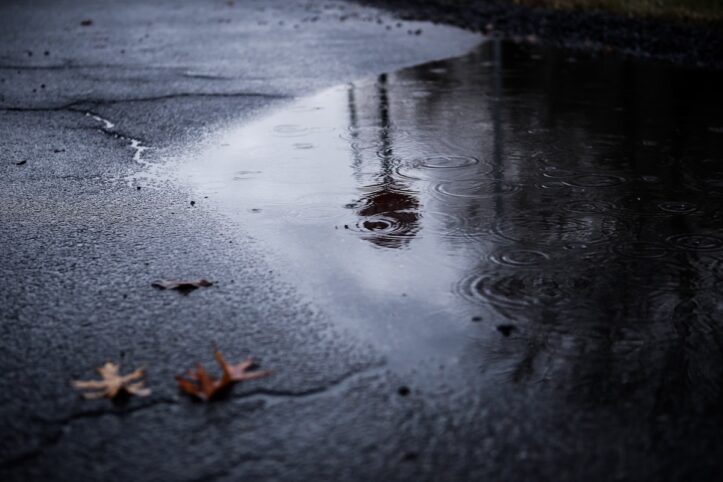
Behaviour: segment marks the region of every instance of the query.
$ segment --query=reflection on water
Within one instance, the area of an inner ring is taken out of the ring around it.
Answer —
[[[374,178],[374,183],[359,189],[364,193],[355,205],[359,220],[354,224],[361,233],[367,233],[361,238],[380,246],[391,248],[398,248],[406,245],[419,229],[419,203],[417,193],[410,190],[409,186],[394,174],[394,169],[401,161],[394,157],[394,147],[389,136],[391,128],[387,82],[387,74],[380,76],[377,83],[379,116],[377,130],[379,137],[376,147],[379,160],[378,171]],[[358,140],[358,118],[353,86],[349,88],[350,134]],[[355,156],[355,161],[363,162],[363,156],[359,154]],[[350,148],[357,150],[353,142]]]
[[[189,180],[277,253],[290,277],[323,305],[339,323],[363,333],[398,366],[438,363],[506,383],[546,382],[574,388],[577,396],[593,400],[640,396],[663,405],[711,403],[721,397],[723,329],[723,104],[718,90],[723,83],[721,75],[611,59],[572,61],[560,53],[491,42],[465,57],[438,62],[331,89],[225,134],[219,146],[185,167]]]

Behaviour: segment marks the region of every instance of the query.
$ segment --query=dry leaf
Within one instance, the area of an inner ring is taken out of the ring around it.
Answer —
[[[212,378],[201,364],[198,364],[195,371],[191,370],[187,373],[185,377],[181,375],[176,376],[180,390],[189,395],[200,399],[206,401],[229,389],[234,384],[243,381],[261,378],[270,375],[271,371],[252,371],[251,369],[254,365],[252,358],[248,358],[244,361],[236,365],[228,364],[217,348],[215,351],[215,358],[222,370],[222,377],[219,381]]]
[[[72,385],[75,389],[82,390],[90,390],[82,394],[87,399],[96,399],[104,397],[112,399],[124,394],[140,396],[148,396],[151,392],[149,388],[145,387],[145,381],[139,381],[144,375],[144,371],[140,368],[127,375],[120,375],[119,370],[119,366],[111,362],[107,362],[106,364],[96,370],[101,374],[102,380],[82,381],[72,381]]]
[[[151,285],[156,288],[164,290],[177,290],[183,294],[187,294],[196,289],[202,287],[208,287],[213,285],[213,283],[205,279],[200,279],[198,280],[162,280],[154,281]]]

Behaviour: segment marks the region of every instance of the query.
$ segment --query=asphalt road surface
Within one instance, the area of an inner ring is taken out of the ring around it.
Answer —
[[[248,121],[325,88],[434,60],[464,55],[484,40],[481,36],[443,25],[396,20],[391,13],[344,2],[238,1],[4,1],[0,6],[0,324],[2,343],[0,354],[0,478],[4,480],[525,480],[695,479],[709,477],[720,468],[719,415],[686,419],[646,418],[608,404],[592,412],[585,406],[546,402],[546,395],[528,398],[524,387],[501,387],[492,394],[474,386],[445,385],[445,367],[398,370],[390,365],[384,352],[334,319],[273,261],[274,251],[182,185],[148,177],[191,155],[186,148],[228,124]],[[213,366],[212,343],[232,362],[252,354],[273,376],[237,386],[227,398],[208,404],[196,403],[179,393],[174,378],[198,361]],[[94,378],[94,368],[108,360],[121,361],[124,372],[144,366],[153,395],[115,404],[107,400],[85,401],[70,387],[70,380]],[[208,278],[215,285],[183,295],[150,287],[153,280]]]

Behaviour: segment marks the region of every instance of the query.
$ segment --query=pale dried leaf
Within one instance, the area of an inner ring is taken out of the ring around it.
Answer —
[[[96,399],[105,397],[113,399],[120,395],[125,394],[140,396],[148,396],[151,392],[149,388],[145,387],[145,381],[139,381],[144,375],[144,370],[138,369],[127,375],[120,375],[119,366],[111,362],[108,362],[97,369],[102,378],[101,380],[78,381],[79,380],[72,381],[71,384],[75,389],[84,391],[83,396],[87,399]]]

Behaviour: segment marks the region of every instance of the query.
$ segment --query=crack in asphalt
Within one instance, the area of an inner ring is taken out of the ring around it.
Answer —
[[[149,400],[148,402],[128,407],[106,409],[108,408],[98,408],[90,410],[86,410],[70,414],[69,416],[55,419],[38,416],[34,416],[30,419],[37,422],[48,423],[62,426],[63,428],[77,420],[99,418],[108,415],[127,415],[142,410],[160,405],[174,405],[178,403],[177,398],[159,398]]]
[[[0,64],[0,71],[7,71],[11,70],[20,71],[30,71],[49,70],[53,71],[95,69],[116,69],[124,71],[134,70],[139,71],[163,71],[173,73],[182,77],[215,80],[244,80],[249,81],[253,80],[260,81],[266,80],[262,77],[223,75],[199,72],[195,72],[193,66],[156,66],[140,64],[84,64],[66,63],[64,64],[30,65],[24,64]]]
[[[80,114],[89,117],[104,125],[96,130],[116,139],[127,141],[133,152],[132,160],[144,167],[148,167],[151,163],[143,159],[143,153],[153,148],[144,144],[144,140],[132,136],[115,130],[116,124],[110,120],[92,111],[80,108],[75,106],[89,103],[83,102],[77,102],[53,109],[38,109],[38,111],[55,111],[53,112],[63,111]],[[0,108],[0,110],[14,111],[14,108]],[[91,104],[99,105],[97,103],[91,102]]]
[[[300,391],[293,391],[261,388],[239,394],[232,399],[246,401],[250,399],[259,399],[263,401],[270,401],[273,403],[275,398],[312,398],[315,396],[327,396],[336,394],[347,389],[349,385],[358,379],[378,372],[382,370],[384,365],[380,364],[358,372],[354,372],[348,373],[322,386]]]
[[[143,102],[150,102],[175,98],[198,97],[218,97],[222,98],[229,97],[253,97],[273,99],[291,99],[295,96],[284,94],[256,92],[230,93],[206,93],[200,92],[198,93],[188,92],[186,93],[179,93],[124,99],[108,99],[81,101],[74,102],[75,105],[86,105],[90,104],[95,106],[110,105],[118,103]]]
[[[205,482],[217,480],[230,474],[230,473],[238,464],[248,462],[267,462],[271,460],[278,464],[283,463],[283,460],[266,453],[259,455],[248,453],[243,457],[239,457],[233,462],[233,466],[227,468],[223,468],[212,472],[207,472],[191,479],[186,479],[186,482]]]
[[[6,461],[0,463],[0,469],[11,469],[17,466],[23,465],[23,464],[40,456],[45,450],[58,444],[62,438],[63,433],[61,429],[44,438],[44,439],[38,446]]]
[[[108,415],[124,415],[133,413],[141,410],[159,405],[170,405],[178,403],[173,399],[156,399],[151,402],[119,410],[98,409],[85,411],[74,413],[66,417],[59,419],[49,419],[38,416],[31,417],[31,420],[42,423],[59,425],[60,427],[49,435],[37,446],[21,454],[0,463],[0,469],[11,469],[16,466],[21,465],[42,455],[44,451],[58,444],[62,439],[63,434],[72,423],[79,420],[98,418]]]
[[[67,111],[79,111],[82,106],[100,106],[117,104],[121,103],[144,102],[150,102],[178,98],[210,97],[227,98],[235,98],[248,97],[263,98],[275,100],[286,99],[294,99],[292,95],[273,93],[254,92],[224,93],[183,92],[179,93],[135,98],[117,99],[95,99],[75,101],[65,104],[53,107],[49,106],[43,107],[20,107],[14,106],[0,107],[0,111],[13,112],[44,112]]]
[[[77,421],[115,415],[122,416],[163,405],[179,405],[179,397],[172,398],[161,398],[137,405],[121,409],[100,408],[73,413],[66,417],[53,419],[36,416],[31,417],[32,421],[48,424],[59,425],[58,429],[49,435],[37,446],[5,461],[0,461],[0,469],[10,469],[23,464],[42,455],[44,451],[58,444],[67,428]],[[383,363],[357,372],[348,373],[322,386],[299,391],[261,388],[230,397],[229,401],[245,401],[258,399],[269,406],[284,400],[314,398],[321,396],[331,396],[338,395],[348,389],[353,382],[361,378],[377,373],[383,369]],[[211,480],[223,476],[248,457],[244,457],[231,463],[230,467],[210,476],[205,475],[202,480]],[[199,401],[195,405],[203,405]]]
[[[349,386],[359,379],[372,375],[383,370],[384,363],[358,372],[348,373],[328,385],[322,387],[314,388],[298,392],[279,390],[259,389],[241,394],[232,399],[246,401],[250,399],[258,399],[264,402],[277,402],[276,398],[311,398],[312,400],[318,396],[332,396],[349,389]],[[235,458],[225,467],[211,473],[205,473],[201,476],[190,479],[186,482],[213,481],[229,475],[239,464],[251,461],[275,459],[267,454],[262,457],[255,456],[252,454],[245,454]]]
[[[79,64],[68,63],[64,64],[31,65],[15,64],[0,64],[0,70],[64,70],[87,69],[98,69],[103,68],[114,69],[116,68],[125,70],[129,69],[150,70],[165,70],[169,71],[178,70],[183,70],[183,67],[161,67],[126,64],[122,65],[114,64]]]
[[[91,118],[103,124],[103,128],[98,129],[102,132],[115,138],[127,141],[130,143],[130,147],[134,150],[132,160],[145,167],[150,164],[142,158],[143,152],[144,152],[152,147],[143,145],[143,140],[123,134],[113,130],[116,125],[111,121],[91,111],[80,111],[73,109],[68,109],[74,112],[82,112],[86,116]]]
[[[102,117],[89,111],[84,114],[91,117],[95,120],[104,124],[105,129],[109,130],[114,128],[115,124],[110,121],[109,120]]]

